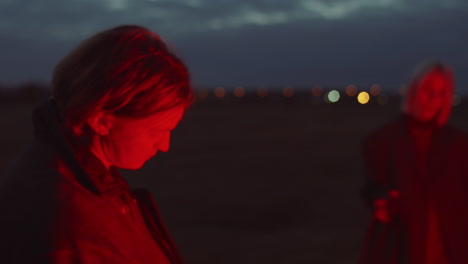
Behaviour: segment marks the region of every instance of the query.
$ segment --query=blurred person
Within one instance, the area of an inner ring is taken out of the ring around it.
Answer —
[[[403,114],[399,117],[371,134],[363,141],[363,157],[366,170],[366,183],[362,191],[362,196],[368,206],[372,208],[373,216],[365,241],[361,257],[361,264],[394,263],[426,264],[457,264],[468,263],[468,216],[467,212],[468,178],[468,147],[466,135],[458,129],[447,124],[451,112],[454,89],[454,81],[452,71],[449,66],[439,61],[434,61],[423,64],[416,72],[409,84]]]
[[[50,100],[36,108],[33,114],[34,141],[9,170],[0,190],[0,263],[182,263],[178,250],[160,216],[156,204],[146,189],[131,190],[119,173],[119,168],[137,170],[160,151],[168,151],[171,132],[176,127],[193,98],[188,71],[183,62],[171,52],[158,35],[143,27],[131,25],[123,25],[100,32],[85,40],[60,61],[55,68],[52,79],[53,95]]]

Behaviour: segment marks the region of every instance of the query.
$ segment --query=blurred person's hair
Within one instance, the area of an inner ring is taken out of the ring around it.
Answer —
[[[448,78],[449,78],[453,79],[453,73],[451,68],[448,64],[441,60],[437,59],[433,59],[425,61],[424,62],[417,66],[414,70],[410,80],[410,86],[413,85],[417,85],[421,79],[431,72],[436,71],[443,74],[444,75]]]
[[[188,69],[178,57],[174,55],[158,35],[144,27],[133,25],[123,25],[99,32],[81,43],[58,63],[55,67],[52,80],[53,96],[57,104],[57,108],[69,127],[81,129],[91,115],[97,111],[102,111],[116,116],[133,118],[144,117],[181,105],[188,107],[194,99]]]
[[[403,105],[405,113],[409,111],[409,104],[411,104],[416,100],[417,100],[416,96],[421,80],[426,76],[430,74],[437,73],[441,74],[445,79],[447,86],[444,88],[446,89],[443,100],[442,109],[440,109],[435,121],[438,125],[442,125],[446,123],[450,117],[453,102],[454,86],[454,77],[452,68],[446,63],[441,60],[436,59],[432,59],[424,62],[417,66],[412,75],[408,84],[406,94],[406,99]]]

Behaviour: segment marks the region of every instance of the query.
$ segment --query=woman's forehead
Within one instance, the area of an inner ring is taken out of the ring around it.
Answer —
[[[165,127],[170,128],[175,127],[182,117],[185,109],[185,108],[181,106],[179,107],[175,107],[159,112],[153,114],[149,116],[136,118],[119,118],[121,122],[128,122],[129,124],[141,127]]]
[[[430,89],[435,90],[433,89],[440,90],[445,90],[450,88],[449,85],[450,83],[447,77],[443,74],[439,72],[431,72],[424,76],[422,80],[419,83],[420,89]]]

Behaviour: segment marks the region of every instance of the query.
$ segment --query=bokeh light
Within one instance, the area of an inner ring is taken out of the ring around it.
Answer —
[[[381,93],[382,89],[380,85],[378,84],[373,84],[370,89],[370,94],[373,96],[377,96]]]
[[[349,96],[355,96],[357,94],[357,90],[358,91],[356,86],[351,84],[352,85],[348,85],[345,90],[346,94]]]
[[[285,88],[284,86],[283,92],[283,96],[290,98],[294,96],[294,90],[292,86],[286,86]]]
[[[312,94],[313,96],[317,96],[317,97],[322,95],[323,91],[323,88],[321,86],[315,85],[317,86],[312,87]]]
[[[339,101],[340,97],[340,93],[338,91],[334,90],[331,91],[327,94],[327,98],[329,102],[334,103]]]
[[[234,90],[234,94],[237,98],[241,98],[245,96],[246,92],[244,87],[240,86],[236,87]]]
[[[268,88],[264,86],[260,87],[257,90],[257,95],[260,97],[267,97],[268,95]]]
[[[385,94],[381,94],[377,97],[377,101],[379,105],[385,105],[387,104],[389,99],[387,95]]]
[[[219,98],[222,98],[226,95],[226,91],[224,87],[218,86],[220,87],[216,87],[214,91],[215,96]]]
[[[208,89],[200,89],[197,91],[197,95],[199,99],[206,99],[208,97],[209,93]]]
[[[358,94],[357,99],[360,104],[366,104],[368,103],[370,98],[369,93],[368,93],[364,91],[363,91]]]

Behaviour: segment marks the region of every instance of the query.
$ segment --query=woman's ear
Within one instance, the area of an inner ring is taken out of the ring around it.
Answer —
[[[97,134],[101,136],[104,136],[109,134],[109,130],[111,129],[112,125],[112,120],[111,116],[103,113],[104,112],[99,111],[89,117],[87,122],[90,128]]]

